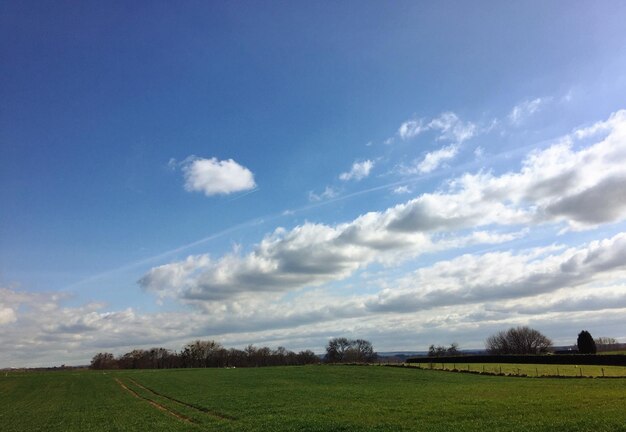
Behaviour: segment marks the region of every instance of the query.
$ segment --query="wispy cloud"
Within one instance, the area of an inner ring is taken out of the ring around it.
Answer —
[[[353,180],[359,181],[360,180],[367,177],[370,173],[375,164],[373,160],[366,160],[361,162],[354,162],[350,170],[350,171],[342,173],[339,176],[340,180],[346,181]]]
[[[397,134],[401,139],[406,140],[413,138],[417,136],[421,133],[429,129],[428,126],[425,126],[423,120],[419,119],[415,120],[408,120],[401,124],[397,132]]]
[[[308,197],[310,202],[317,202],[330,199],[337,197],[339,192],[335,188],[328,186],[326,186],[325,190],[319,194],[318,194],[313,191],[309,191]]]
[[[458,153],[458,145],[449,145],[435,151],[427,153],[422,161],[418,164],[416,168],[419,173],[428,173],[433,171],[438,168],[441,164],[450,159],[454,158]]]
[[[411,193],[411,189],[407,186],[405,185],[401,185],[403,186],[398,186],[393,189],[392,192],[395,194],[404,194]]]
[[[414,138],[423,133],[429,131],[437,131],[438,135],[436,139],[440,141],[448,141],[459,144],[471,138],[475,135],[477,128],[475,123],[462,121],[455,112],[445,112],[429,121],[425,119],[414,119],[408,120],[401,124],[396,134],[401,140],[408,140]]]
[[[526,119],[530,117],[541,109],[552,98],[536,98],[532,100],[526,100],[520,103],[514,107],[508,116],[509,122],[513,125],[517,126],[523,123]]]

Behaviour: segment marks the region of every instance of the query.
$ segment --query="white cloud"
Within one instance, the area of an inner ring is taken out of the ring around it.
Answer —
[[[323,200],[330,199],[337,197],[339,192],[335,189],[333,187],[327,186],[323,192],[319,194],[317,194],[313,191],[309,191],[308,197],[310,201],[314,202],[318,202]]]
[[[185,190],[190,191],[202,192],[207,196],[222,194],[226,195],[231,193],[250,190],[256,187],[253,173],[247,168],[230,159],[221,161],[216,158],[207,159],[191,157],[182,163],[182,168],[185,179]]]
[[[375,163],[371,160],[367,160],[360,162],[354,162],[349,172],[345,172],[340,174],[339,179],[345,181],[354,180],[358,181],[364,178],[368,177]]]
[[[530,324],[559,341],[576,340],[571,328],[588,328],[593,334],[626,338],[623,318],[626,311],[626,233],[572,247],[550,246],[519,251],[498,251],[447,258],[404,275],[396,264],[428,252],[511,241],[526,234],[525,227],[551,224],[555,232],[563,226],[576,231],[625,220],[626,111],[618,111],[607,120],[574,131],[543,150],[532,151],[518,169],[498,175],[490,172],[468,173],[443,184],[441,188],[382,211],[367,213],[345,223],[333,225],[306,223],[289,230],[278,228],[246,252],[240,250],[221,256],[198,255],[151,269],[141,278],[141,287],[163,299],[171,298],[194,306],[179,312],[143,314],[134,309],[108,311],[103,304],[64,306],[67,296],[53,293],[28,293],[0,287],[0,346],[11,348],[0,351],[0,366],[42,366],[63,363],[84,364],[97,352],[108,350],[118,354],[140,347],[163,346],[174,349],[197,337],[214,337],[232,347],[258,343],[321,351],[329,336],[356,335],[370,338],[378,350],[427,348],[428,344],[464,340],[464,347],[480,347],[486,335],[511,325]],[[366,293],[356,294],[351,285],[368,287]]]
[[[392,192],[395,194],[404,194],[411,193],[411,191],[409,187],[405,185],[401,186],[399,186],[395,188],[394,188]]]
[[[417,164],[416,168],[419,173],[428,173],[433,171],[436,169],[444,162],[455,157],[458,153],[458,145],[449,145],[435,151],[427,153],[424,158],[421,162]]]
[[[474,136],[477,131],[476,125],[471,122],[463,122],[454,112],[445,112],[428,122],[424,119],[418,119],[408,120],[401,124],[396,134],[403,140],[411,139],[424,132],[433,130],[438,132],[437,140],[442,141],[449,141],[456,144],[460,144]]]
[[[540,110],[542,106],[550,100],[549,98],[536,98],[536,99],[524,101],[514,107],[510,113],[508,117],[510,123],[514,125],[519,125],[524,122],[527,118],[531,116]]]
[[[444,112],[438,117],[432,120],[429,124],[429,128],[441,132],[437,140],[445,140],[460,144],[461,143],[473,137],[476,131],[476,126],[471,122],[463,122],[454,112]]]
[[[12,308],[6,307],[2,307],[2,305],[0,305],[0,325],[11,323],[16,321],[17,320],[17,316],[15,312]]]
[[[511,299],[533,298],[539,295],[570,289],[593,282],[613,283],[626,277],[626,233],[620,233],[612,238],[593,242],[581,247],[562,250],[556,255],[554,249],[537,248],[518,253],[508,252],[498,252],[481,255],[464,255],[448,261],[441,261],[430,267],[418,270],[412,275],[394,283],[394,288],[381,291],[377,296],[368,302],[368,308],[379,311],[409,312],[437,307],[497,301]],[[543,306],[528,300],[527,305],[536,311]],[[623,291],[621,307],[626,307],[626,290]]]
[[[429,129],[427,126],[425,127],[421,118],[416,120],[408,120],[401,124],[397,132],[398,136],[403,140],[407,140],[415,137],[421,133]]]
[[[155,268],[142,278],[141,284],[147,290],[188,299],[217,300],[234,297],[247,292],[277,292],[296,289],[343,279],[374,262],[393,262],[401,257],[405,259],[427,252],[458,247],[469,242],[465,230],[481,231],[480,227],[533,225],[551,223],[564,223],[571,229],[587,229],[600,224],[620,221],[626,219],[626,176],[623,168],[626,164],[626,111],[619,111],[606,120],[606,136],[594,144],[577,151],[572,148],[577,131],[544,150],[532,152],[523,162],[521,170],[496,176],[490,173],[466,174],[447,183],[446,188],[434,193],[425,193],[414,199],[381,212],[366,213],[350,222],[333,226],[307,223],[288,231],[280,228],[265,238],[249,254],[242,256],[231,254],[216,260],[201,256]],[[474,243],[508,240],[503,236],[475,235],[470,239]],[[438,233],[447,233],[445,239],[437,238]]]
[[[329,287],[292,293],[266,292],[261,296],[247,296],[232,300],[195,303],[199,307],[180,312],[140,313],[132,308],[108,312],[101,303],[69,307],[63,305],[65,297],[47,293],[22,293],[8,289],[0,290],[7,307],[23,311],[12,322],[4,325],[0,337],[0,344],[11,349],[0,352],[0,366],[43,366],[61,363],[84,364],[97,352],[108,351],[119,354],[138,348],[157,346],[178,349],[185,343],[197,337],[216,338],[229,346],[265,343],[296,349],[312,348],[320,352],[328,337],[339,335],[366,335],[378,349],[426,348],[429,343],[441,343],[449,338],[462,338],[465,347],[479,347],[488,334],[505,326],[530,323],[553,337],[572,337],[571,328],[581,321],[606,335],[621,337],[614,329],[623,329],[623,314],[626,310],[626,233],[575,247],[558,246],[460,256],[421,268],[406,276],[392,278],[385,274],[370,287],[376,290],[372,294],[344,295]],[[169,274],[167,284],[185,279],[193,269],[210,267],[212,263],[204,257],[194,257],[183,262],[178,275]],[[320,232],[314,227],[309,235],[317,236]],[[239,282],[252,285],[253,281],[242,278]],[[233,273],[219,276],[228,279]],[[239,289],[236,283],[228,289]],[[568,325],[559,327],[562,320]]]

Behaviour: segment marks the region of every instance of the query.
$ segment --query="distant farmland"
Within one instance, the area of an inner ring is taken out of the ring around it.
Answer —
[[[520,378],[449,373],[411,368],[322,366],[234,369],[206,369],[119,371],[10,372],[0,375],[0,430],[5,431],[341,431],[555,431],[626,431],[626,379],[580,379]]]

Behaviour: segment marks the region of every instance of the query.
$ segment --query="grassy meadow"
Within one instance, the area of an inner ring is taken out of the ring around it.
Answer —
[[[621,377],[626,378],[626,367],[622,366],[576,365],[540,364],[489,363],[414,363],[408,366],[426,369],[493,374],[500,374],[516,376],[539,377],[607,377],[614,378]]]
[[[626,431],[626,379],[585,379],[523,378],[450,373],[412,368],[324,366],[236,369],[199,369],[114,371],[12,372],[0,375],[0,430],[5,432],[22,431],[354,431],[555,431]]]

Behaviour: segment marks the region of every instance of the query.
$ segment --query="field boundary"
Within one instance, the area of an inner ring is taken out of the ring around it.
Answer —
[[[138,399],[143,400],[147,402],[154,407],[169,414],[174,417],[182,421],[192,424],[199,424],[190,418],[174,411],[161,404],[148,398],[142,396],[138,393],[126,385],[118,378],[113,379],[119,384],[121,388],[125,390]]]
[[[409,364],[388,364],[383,366],[390,367],[410,369],[415,369],[442,372],[456,373],[502,377],[529,378],[567,379],[626,379],[626,376],[593,376],[585,375],[545,374],[539,375],[516,373],[501,373],[489,371],[482,371],[459,369],[449,369],[433,367],[423,367],[416,363]],[[423,363],[427,365],[431,363]]]
[[[626,355],[620,354],[599,355],[591,354],[569,354],[547,355],[480,355],[428,357],[415,357],[407,359],[405,363],[481,363],[544,364],[582,365],[597,366],[626,366]]]
[[[132,383],[141,388],[157,396],[159,396],[169,400],[173,402],[187,407],[195,410],[201,413],[217,419],[231,421],[237,418],[217,412],[204,407],[197,406],[180,400],[164,394],[143,385],[131,378],[128,378]]]

